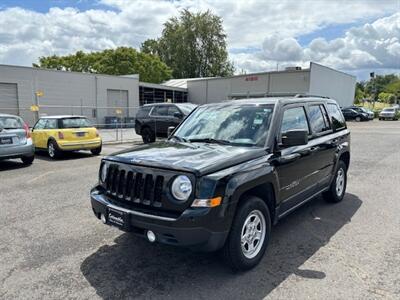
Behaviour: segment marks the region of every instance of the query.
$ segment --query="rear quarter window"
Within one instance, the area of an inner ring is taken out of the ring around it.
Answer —
[[[346,128],[346,124],[343,116],[339,108],[336,104],[330,103],[328,103],[327,106],[328,112],[331,119],[331,121],[333,128],[335,131],[340,130]]]
[[[145,106],[147,107],[143,107],[139,108],[139,110],[137,114],[137,118],[143,118],[148,116],[150,111],[152,107],[153,106]]]

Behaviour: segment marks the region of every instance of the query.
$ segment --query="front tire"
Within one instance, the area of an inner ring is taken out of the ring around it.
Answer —
[[[50,158],[55,159],[61,157],[61,151],[60,151],[56,142],[52,140],[51,139],[48,143],[47,151]]]
[[[32,164],[34,160],[34,156],[31,156],[27,157],[21,157],[21,159],[24,165],[30,165]]]
[[[248,270],[256,266],[261,260],[264,254],[270,239],[271,221],[269,210],[264,201],[257,197],[251,196],[246,199],[243,199],[243,203],[239,204],[228,238],[222,250],[222,255],[226,263],[235,271],[243,271]]]
[[[332,182],[329,190],[323,194],[323,196],[327,201],[335,203],[341,202],[343,199],[345,194],[347,183],[347,167],[343,160],[339,160],[338,167],[334,178]]]
[[[155,142],[155,134],[150,128],[146,127],[142,130],[142,137],[143,143],[148,144],[146,143],[151,143]]]
[[[361,118],[360,117],[356,117],[355,120],[356,122],[360,122],[361,120]]]

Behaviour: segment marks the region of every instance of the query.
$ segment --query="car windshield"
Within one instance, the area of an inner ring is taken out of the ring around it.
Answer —
[[[3,129],[21,129],[23,128],[23,124],[20,119],[15,117],[11,117],[7,116],[8,117],[0,116],[0,128]]]
[[[92,125],[90,121],[88,119],[84,118],[65,118],[63,119],[62,120],[62,128],[79,128],[92,127]]]
[[[396,111],[392,108],[384,108],[383,111],[388,112],[393,112]]]
[[[197,107],[196,105],[188,103],[184,104],[179,104],[178,106],[185,115],[188,115],[191,111]]]
[[[212,105],[199,107],[182,124],[177,130],[173,137],[181,141],[229,144],[240,146],[263,146],[269,129],[273,109],[273,105],[234,105],[231,104],[227,105],[220,105],[216,106]]]

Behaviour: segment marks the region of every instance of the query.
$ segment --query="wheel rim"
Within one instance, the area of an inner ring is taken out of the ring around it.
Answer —
[[[358,122],[361,120],[360,117],[357,117],[356,120]]]
[[[336,182],[336,192],[337,196],[341,196],[344,190],[345,182],[345,173],[343,169],[341,168],[340,168],[337,173]]]
[[[242,228],[241,235],[241,247],[243,255],[247,258],[250,259],[254,258],[260,251],[264,243],[266,232],[266,224],[264,216],[259,210],[254,210],[249,214],[244,223]]]
[[[48,152],[50,157],[54,157],[55,151],[55,149],[53,143],[50,143],[48,147]]]

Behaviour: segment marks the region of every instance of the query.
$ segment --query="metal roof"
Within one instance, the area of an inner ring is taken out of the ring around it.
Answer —
[[[202,80],[214,78],[223,78],[221,77],[203,77],[201,78],[191,78],[175,79],[171,79],[161,84],[166,86],[183,88],[187,89],[187,81]]]

